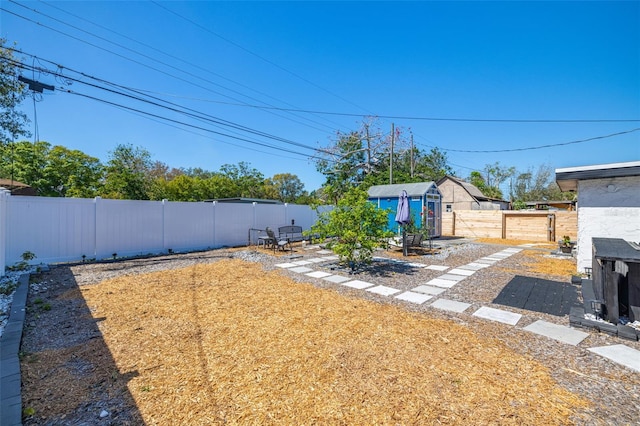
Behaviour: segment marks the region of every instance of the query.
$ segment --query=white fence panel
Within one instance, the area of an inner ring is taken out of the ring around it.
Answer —
[[[163,242],[163,203],[158,201],[108,200],[96,198],[96,259],[108,258],[115,254],[119,257],[141,255],[152,253],[158,253],[164,251]]]
[[[164,206],[164,248],[176,251],[183,251],[204,249],[209,248],[214,246],[215,229],[214,214],[215,205],[211,203],[175,202],[163,202]]]
[[[285,206],[281,204],[277,205],[260,204],[254,203],[255,215],[255,219],[253,225],[254,228],[261,229],[265,229],[268,227],[277,231],[277,227],[285,224],[286,218]]]
[[[288,204],[286,206],[286,212],[285,225],[294,224],[298,226],[301,226],[303,230],[309,230],[316,220],[317,215],[316,215],[315,211],[308,206],[304,205]]]
[[[195,203],[94,199],[11,196],[8,191],[0,188],[0,276],[4,275],[5,267],[20,262],[23,252],[30,251],[38,256],[32,263],[52,263],[94,258],[98,260],[109,258],[115,254],[119,257],[164,253],[170,250],[183,251],[244,245],[257,242],[257,229],[264,229],[268,226],[277,231],[277,227],[294,223],[307,231],[317,219],[317,213],[306,205],[287,205],[232,203]],[[323,206],[322,211],[330,210],[331,206]]]
[[[253,204],[241,203],[215,203],[214,213],[215,233],[214,247],[235,246],[246,245],[248,240],[248,230],[253,227],[254,215],[254,208]]]
[[[95,244],[95,208],[93,200],[89,199],[65,198],[51,198],[24,196],[12,196],[7,201],[7,229],[6,242],[7,246],[6,259],[9,265],[21,261],[21,255],[27,251],[33,252],[37,257],[34,262],[53,263],[78,259],[85,255],[89,258],[93,257]]]

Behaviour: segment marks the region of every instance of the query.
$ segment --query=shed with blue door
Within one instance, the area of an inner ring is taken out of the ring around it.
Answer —
[[[378,208],[391,210],[388,217],[388,229],[398,233],[398,225],[395,221],[399,198],[402,191],[404,190],[408,193],[411,216],[416,228],[423,228],[427,226],[429,230],[429,234],[431,238],[440,237],[442,228],[441,219],[441,195],[435,183],[434,181],[427,182],[381,185],[375,185],[369,188],[368,193],[368,197],[369,201],[375,204]]]

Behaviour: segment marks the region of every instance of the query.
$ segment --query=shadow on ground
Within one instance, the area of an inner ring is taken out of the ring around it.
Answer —
[[[102,318],[92,318],[90,309],[85,302],[69,266],[58,266],[47,272],[33,276],[26,307],[27,311],[21,346],[20,359],[22,379],[23,425],[55,424],[74,425],[99,424],[140,425],[144,422],[127,387],[127,382],[137,375],[136,371],[120,372],[103,338],[98,325]]]

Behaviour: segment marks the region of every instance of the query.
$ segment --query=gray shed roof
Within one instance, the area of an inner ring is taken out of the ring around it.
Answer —
[[[379,185],[375,185],[369,188],[368,193],[369,198],[399,197],[402,190],[406,190],[409,197],[410,196],[422,196],[426,193],[433,187],[437,189],[434,182],[429,182],[407,183],[399,184]]]
[[[640,176],[640,161],[633,161],[631,162],[606,164],[567,168],[560,168],[555,170],[556,176],[556,182],[562,191],[577,191],[577,181],[582,180],[597,179],[618,177],[635,176]]]

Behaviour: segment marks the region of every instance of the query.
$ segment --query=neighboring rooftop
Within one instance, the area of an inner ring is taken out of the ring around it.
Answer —
[[[435,184],[432,180],[428,182],[408,183],[397,184],[379,185],[371,186],[368,191],[368,195],[373,198],[386,197],[399,197],[402,191],[406,190],[409,197],[423,196],[433,187],[435,190]]]

